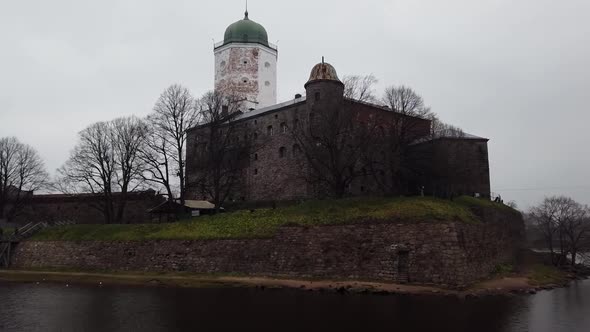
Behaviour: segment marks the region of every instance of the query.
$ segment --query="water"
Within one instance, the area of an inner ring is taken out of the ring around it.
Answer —
[[[449,297],[349,294],[345,295],[294,290],[263,290],[239,288],[179,289],[142,287],[117,287],[67,286],[60,284],[34,284],[0,283],[0,331],[209,331],[213,330],[302,331],[331,331],[337,329],[363,331],[536,331],[590,331],[590,280],[573,283],[569,288],[541,292],[529,296],[497,297],[463,300]]]

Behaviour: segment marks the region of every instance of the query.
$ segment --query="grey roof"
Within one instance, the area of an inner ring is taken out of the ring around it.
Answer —
[[[285,107],[306,101],[306,96],[302,96],[302,97],[291,100],[281,103],[262,108],[243,113],[235,118],[235,120],[241,120],[249,118],[269,112],[271,112]]]

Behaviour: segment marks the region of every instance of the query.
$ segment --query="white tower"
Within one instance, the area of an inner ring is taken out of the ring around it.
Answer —
[[[238,96],[245,101],[243,105],[245,111],[264,107],[276,104],[277,65],[278,51],[276,46],[269,43],[267,33],[263,26],[249,19],[247,10],[243,19],[232,24],[226,29],[223,42],[214,45],[215,65],[215,90],[229,95]]]

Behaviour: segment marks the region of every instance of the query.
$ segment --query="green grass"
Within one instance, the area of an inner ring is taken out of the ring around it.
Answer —
[[[424,197],[402,198],[354,198],[335,200],[317,200],[275,209],[258,209],[253,212],[245,210],[211,216],[204,216],[194,219],[174,223],[133,225],[74,225],[48,228],[35,235],[32,240],[70,240],[74,241],[95,240],[141,240],[164,239],[207,239],[272,237],[280,226],[291,224],[306,226],[343,224],[356,222],[379,221],[402,222],[436,222],[453,221],[471,223],[479,222],[478,218],[469,209],[475,205],[469,200],[457,200],[453,201]]]
[[[565,282],[567,279],[566,273],[563,271],[558,269],[557,267],[539,264],[536,264],[531,267],[531,271],[529,273],[529,279],[532,284],[536,285],[559,284]]]
[[[495,202],[485,199],[476,198],[468,196],[460,196],[453,201],[463,205],[471,207],[482,208],[492,208],[502,210],[508,212],[521,214],[518,211],[504,204]]]

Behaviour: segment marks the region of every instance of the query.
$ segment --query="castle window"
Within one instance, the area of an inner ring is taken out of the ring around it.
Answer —
[[[248,79],[246,78],[242,78],[242,82],[245,83],[249,82],[248,81]]]
[[[271,85],[269,81],[265,81],[265,86],[267,86],[267,87]]]
[[[283,122],[280,124],[281,132],[283,133],[287,133],[287,126],[285,122]]]
[[[254,120],[254,124],[256,125],[257,124],[257,120]]]
[[[258,169],[254,169],[254,175],[257,175],[258,173]]]
[[[361,186],[360,189],[361,192],[364,192],[365,191],[365,187],[363,186]]]
[[[268,62],[265,62],[265,67],[268,68],[272,65]]]
[[[258,160],[258,155],[256,152],[254,155],[254,160]]]
[[[278,119],[278,114],[275,114],[274,117],[276,119]]]
[[[272,136],[273,134],[273,129],[272,125],[270,126],[268,126],[267,129],[267,135]]]
[[[253,135],[254,139],[257,139],[258,138],[258,134],[256,131]]]
[[[279,158],[281,158],[285,157],[285,149],[286,151],[285,147],[280,147],[279,150]]]
[[[315,95],[315,101],[319,101],[320,99],[320,92],[315,92],[314,97]]]

